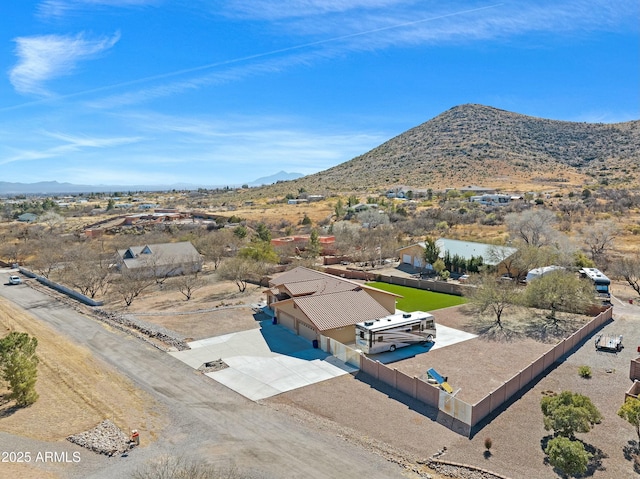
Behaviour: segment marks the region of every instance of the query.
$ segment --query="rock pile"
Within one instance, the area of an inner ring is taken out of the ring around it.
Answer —
[[[190,349],[188,344],[174,332],[155,324],[143,321],[129,315],[122,315],[100,309],[95,309],[94,311],[97,317],[101,320],[122,329],[135,330],[144,337],[149,338],[154,338],[159,340],[170,347],[181,351]]]
[[[121,454],[129,449],[129,437],[112,422],[109,420],[104,420],[99,425],[92,429],[75,435],[68,436],[66,440],[97,453],[112,456],[117,454]]]
[[[229,367],[221,358],[216,360],[207,362],[202,364],[197,370],[203,373],[206,373],[219,371],[225,369]]]

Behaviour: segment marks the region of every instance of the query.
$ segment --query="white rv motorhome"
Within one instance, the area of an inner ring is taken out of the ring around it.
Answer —
[[[389,351],[394,351],[399,348],[415,344],[434,341],[436,334],[436,329],[434,316],[426,312],[417,311],[410,313],[399,313],[382,318],[358,323],[355,325],[356,339],[356,347],[367,354],[374,354]]]
[[[594,285],[596,293],[596,298],[601,300],[603,304],[610,303],[611,298],[611,294],[609,289],[610,285],[610,279],[599,270],[595,268],[584,268],[578,271],[581,277],[589,279]]]
[[[552,265],[553,266],[547,266],[533,269],[528,272],[525,281],[528,283],[536,279],[541,277],[554,271],[565,270],[564,267]]]

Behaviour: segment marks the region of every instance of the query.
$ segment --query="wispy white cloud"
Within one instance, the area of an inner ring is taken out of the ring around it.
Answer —
[[[72,135],[56,132],[43,131],[38,134],[39,139],[33,138],[33,141],[39,143],[42,147],[28,149],[14,148],[10,154],[5,153],[0,161],[0,164],[6,164],[23,161],[28,161],[59,158],[63,159],[65,155],[89,149],[98,149],[113,148],[124,145],[135,143],[141,141],[143,137],[95,137],[80,135]],[[47,138],[59,141],[46,141]]]
[[[166,157],[168,151],[172,163],[189,165],[189,169],[214,172],[218,175],[238,175],[237,181],[249,180],[247,173],[236,167],[249,164],[257,172],[262,166],[264,175],[272,172],[274,164],[303,173],[313,173],[350,159],[376,146],[388,137],[388,133],[370,132],[355,129],[351,131],[343,125],[332,128],[326,126],[321,128],[309,125],[301,118],[281,116],[227,116],[223,119],[206,116],[175,116],[146,112],[140,112],[119,116],[120,122],[149,139],[140,150],[139,154],[149,156],[154,163]],[[231,163],[237,168],[227,168]]]
[[[117,33],[112,36],[95,39],[87,39],[82,33],[75,36],[47,35],[27,37],[19,37],[15,39],[18,62],[9,72],[9,77],[12,84],[17,91],[24,94],[33,94],[41,96],[46,96],[50,94],[44,85],[48,80],[70,74],[76,67],[79,62],[93,57],[115,45],[121,35]]]
[[[265,52],[256,52],[248,55],[137,80],[130,83],[155,83],[155,85],[91,102],[92,106],[107,107],[130,105],[230,81],[281,70],[303,63],[308,63],[344,54],[349,51],[370,50],[420,45],[436,45],[508,38],[534,33],[555,33],[568,34],[593,30],[614,30],[624,24],[637,29],[629,19],[637,17],[638,7],[634,1],[570,0],[561,1],[488,3],[478,2],[467,3],[467,9],[454,9],[451,5],[397,0],[288,0],[228,1],[222,11],[270,22],[275,35],[288,36],[295,35],[312,41]],[[180,76],[182,80],[166,81]]]
[[[397,0],[232,0],[223,3],[222,13],[231,17],[273,20],[288,18],[304,17],[322,15],[330,13],[338,13],[360,9],[377,9],[398,6],[416,5],[417,1]]]
[[[341,45],[345,49],[379,49],[393,46],[422,45],[436,45],[506,38],[535,33],[569,35],[582,32],[601,31],[618,31],[623,28],[638,30],[637,19],[639,11],[637,2],[628,0],[607,1],[597,0],[580,0],[544,1],[538,2],[466,2],[464,8],[447,3],[424,3],[420,5],[399,5],[395,8],[362,10],[358,15],[345,13],[314,16],[286,18],[274,23],[277,28],[306,38],[310,36],[331,38],[325,43]]]
[[[43,0],[37,7],[37,11],[38,15],[45,18],[56,17],[62,17],[67,15],[72,12],[87,10],[94,10],[98,8],[113,7],[119,8],[128,7],[137,7],[151,5],[159,5],[163,0]]]

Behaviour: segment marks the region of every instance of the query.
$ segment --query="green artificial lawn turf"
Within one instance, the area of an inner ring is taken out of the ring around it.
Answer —
[[[418,289],[404,286],[396,285],[380,282],[371,282],[366,284],[372,287],[397,294],[403,297],[398,299],[397,304],[398,309],[409,312],[414,311],[431,311],[467,303],[463,297]]]

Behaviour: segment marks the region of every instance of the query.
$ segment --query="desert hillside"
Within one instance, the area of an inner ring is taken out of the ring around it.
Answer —
[[[635,183],[640,165],[640,121],[610,124],[578,123],[537,118],[480,105],[467,104],[455,107],[416,127],[351,160],[324,171],[285,184],[291,189],[303,187],[309,191],[334,191],[379,189],[401,184],[418,188],[432,188],[459,187],[472,184],[508,188],[539,183],[568,183],[574,185],[602,184],[628,186]]]

